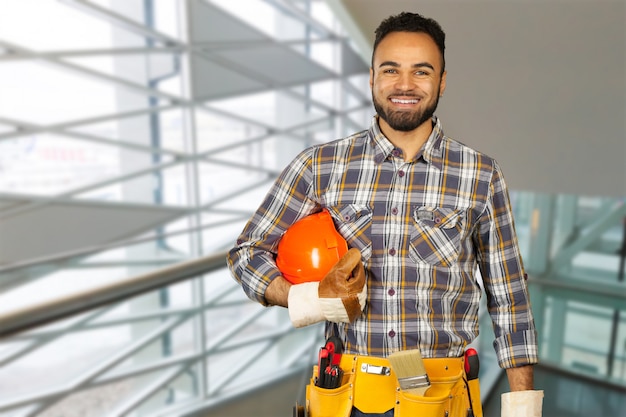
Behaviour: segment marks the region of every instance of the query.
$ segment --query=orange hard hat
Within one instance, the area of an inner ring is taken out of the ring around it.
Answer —
[[[292,225],[284,234],[278,244],[276,263],[283,276],[290,282],[294,284],[315,281],[321,281],[328,272],[343,255],[348,252],[347,241],[336,231],[330,213],[324,208],[322,211],[301,219]]]

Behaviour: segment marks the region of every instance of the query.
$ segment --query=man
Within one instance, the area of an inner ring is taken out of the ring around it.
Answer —
[[[479,266],[496,335],[495,346],[500,367],[505,367],[514,400],[528,401],[521,391],[533,391],[533,366],[538,360],[536,334],[506,186],[499,166],[493,159],[443,135],[441,120],[433,115],[446,88],[445,35],[438,23],[414,13],[402,13],[384,20],[377,29],[369,78],[376,115],[368,131],[302,151],[282,173],[228,255],[230,269],[249,297],[263,304],[286,306],[296,327],[326,319],[326,334],[341,337],[346,353],[384,357],[396,351],[419,347],[423,357],[459,357],[478,334],[478,309],[481,290],[474,270]],[[329,275],[320,283],[291,285],[279,272],[274,260],[279,239],[295,221],[326,208],[349,247],[359,249],[360,256],[341,259],[343,276]],[[365,286],[349,277],[364,266]]]

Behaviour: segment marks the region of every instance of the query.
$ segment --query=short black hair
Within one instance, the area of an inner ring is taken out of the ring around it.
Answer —
[[[372,68],[375,51],[382,39],[390,33],[395,32],[407,32],[424,33],[430,36],[437,46],[441,54],[442,60],[442,74],[445,68],[445,33],[438,22],[431,18],[427,18],[417,13],[404,12],[391,16],[382,21],[375,31],[375,38],[372,55]]]

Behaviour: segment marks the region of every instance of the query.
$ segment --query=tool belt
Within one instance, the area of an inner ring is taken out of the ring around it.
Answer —
[[[343,354],[338,365],[340,380],[335,382],[336,388],[330,388],[319,386],[319,364],[313,367],[313,374],[306,388],[306,402],[304,415],[312,417],[349,417],[354,406],[364,413],[383,413],[394,408],[394,417],[482,417],[482,410],[477,372],[466,372],[465,358],[436,358],[423,360],[430,383],[430,387],[423,396],[415,395],[401,390],[396,376],[387,359],[383,358]]]

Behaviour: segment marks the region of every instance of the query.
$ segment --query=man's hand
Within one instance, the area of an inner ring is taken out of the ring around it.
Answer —
[[[352,248],[339,260],[320,282],[310,282],[294,285],[289,289],[288,300],[289,314],[294,327],[302,327],[325,320],[335,322],[351,323],[360,315],[366,303],[367,289],[365,283],[365,274],[359,249]]]

